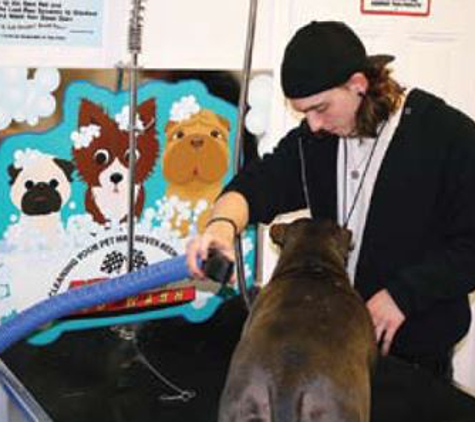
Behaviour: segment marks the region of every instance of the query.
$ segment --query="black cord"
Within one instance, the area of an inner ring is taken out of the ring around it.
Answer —
[[[347,196],[348,162],[347,139],[344,140],[344,167],[345,172],[344,177],[343,207],[343,227],[347,228],[356,206],[358,200],[362,190],[363,185],[378,143],[383,130],[387,122],[385,122],[380,128],[378,132],[374,143],[370,152],[370,154],[367,160],[356,192],[354,197],[350,208],[348,212],[346,212],[347,200]]]

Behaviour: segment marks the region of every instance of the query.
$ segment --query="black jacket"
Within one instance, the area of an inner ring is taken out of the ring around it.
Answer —
[[[395,354],[420,355],[444,353],[467,333],[470,323],[469,292],[475,288],[475,125],[473,121],[438,98],[420,90],[413,90],[407,98],[400,122],[381,165],[375,185],[364,232],[355,278],[355,286],[365,300],[381,289],[386,288],[407,318],[396,336],[392,349]],[[251,223],[259,222],[268,223],[278,214],[305,207],[301,176],[301,162],[299,158],[298,139],[302,139],[312,216],[337,219],[337,137],[316,138],[310,134],[304,123],[283,138],[274,152],[253,163],[231,181],[225,190],[239,191],[249,202]]]

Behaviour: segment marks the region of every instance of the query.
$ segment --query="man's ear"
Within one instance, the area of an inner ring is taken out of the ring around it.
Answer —
[[[367,79],[365,75],[361,72],[356,72],[349,78],[345,84],[346,87],[352,92],[353,92],[358,95],[363,96],[366,94],[368,87],[369,84]]]
[[[285,237],[287,230],[288,224],[282,223],[278,223],[280,224],[273,224],[270,229],[270,236],[274,243],[281,247],[284,245],[285,241]]]

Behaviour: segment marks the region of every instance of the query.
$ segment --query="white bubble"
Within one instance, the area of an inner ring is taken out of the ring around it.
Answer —
[[[8,86],[2,87],[3,92],[0,98],[0,102],[6,106],[11,110],[16,109],[23,106],[26,100],[27,94],[26,84],[19,85]]]
[[[0,69],[0,83],[4,86],[1,88],[10,87],[19,84],[23,84],[26,82],[28,74],[28,69],[25,67],[9,67]]]
[[[18,169],[24,168],[30,166],[28,165],[33,165],[39,161],[46,159],[50,159],[52,157],[48,154],[46,154],[38,150],[30,148],[24,149],[19,149],[15,151],[14,156],[14,167]]]
[[[10,113],[6,110],[1,107],[0,108],[0,130],[7,128],[10,124],[12,120],[12,117]]]
[[[188,119],[189,118],[200,111],[200,106],[195,98],[192,94],[188,96],[184,96],[179,100],[173,103],[172,107],[170,111],[170,120],[176,122]]]
[[[38,114],[42,117],[47,117],[51,115],[52,115],[56,108],[56,101],[53,95],[46,95],[44,96],[39,98],[38,101],[37,108]]]
[[[119,128],[119,130],[124,131],[128,131],[129,129],[130,115],[130,108],[127,104],[122,108],[121,112],[115,115],[114,118]],[[136,115],[136,120],[135,125],[137,130],[142,131],[145,127],[139,115]]]
[[[14,112],[13,117],[16,122],[21,123],[25,121],[26,119],[26,114],[24,110],[17,110],[15,111]]]
[[[209,300],[213,297],[214,297],[213,293],[200,291],[198,290],[196,293],[196,297],[194,301],[192,303],[193,308],[197,309],[201,309],[205,307]]]
[[[72,200],[69,204],[69,209],[74,210],[77,208],[77,204],[73,201]]]
[[[272,98],[272,94],[273,90],[272,83],[273,80],[271,76],[266,74],[260,74],[251,79],[249,86],[248,102],[251,107],[262,107],[266,108],[270,107],[270,105]]]
[[[43,92],[51,92],[57,89],[60,83],[60,75],[59,71],[55,68],[38,68],[35,73],[35,78],[34,78],[37,88]]]
[[[36,115],[28,115],[26,118],[27,124],[31,126],[33,126],[37,125],[39,121],[39,117]]]
[[[17,222],[18,220],[18,215],[14,214],[10,215],[10,222],[13,223]]]
[[[245,256],[249,253],[254,249],[254,245],[252,240],[249,236],[245,236],[242,243],[243,255]]]
[[[144,213],[144,219],[149,221],[153,219],[154,219],[155,215],[155,210],[154,212],[153,208],[147,208]]]
[[[100,136],[101,130],[100,126],[92,124],[91,125],[79,127],[78,131],[73,131],[70,136],[70,138],[73,143],[75,149],[87,148],[94,140],[96,138]]]
[[[260,136],[264,134],[266,130],[268,122],[268,118],[267,114],[263,112],[259,109],[251,108],[245,117],[245,125],[248,131],[256,136]]]
[[[204,199],[202,199],[198,201],[195,207],[195,211],[200,212],[201,212],[207,209],[208,207],[208,202]]]

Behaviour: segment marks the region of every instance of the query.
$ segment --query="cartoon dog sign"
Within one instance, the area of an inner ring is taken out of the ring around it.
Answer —
[[[127,271],[129,176],[129,93],[125,91],[115,92],[84,81],[76,81],[64,88],[63,121],[45,132],[27,132],[7,137],[0,146],[0,172],[5,175],[0,180],[0,271],[0,321],[38,302],[80,286],[103,281]],[[236,107],[210,94],[203,84],[196,81],[184,81],[172,84],[159,81],[152,81],[140,86],[137,93],[138,103],[135,126],[137,131],[134,215],[135,219],[133,268],[138,270],[150,264],[183,254],[190,233],[203,228],[211,204],[231,175],[231,154],[235,133]],[[34,339],[35,343],[47,343],[66,330],[84,329],[96,326],[179,316],[195,322],[209,318],[229,295],[218,286],[198,286],[186,280],[177,287],[168,286],[163,290],[151,291],[117,304],[93,309],[94,313],[83,313],[56,325]],[[244,239],[246,273],[251,279],[253,264],[253,233]]]

